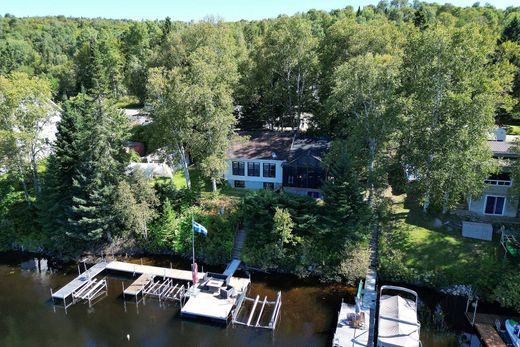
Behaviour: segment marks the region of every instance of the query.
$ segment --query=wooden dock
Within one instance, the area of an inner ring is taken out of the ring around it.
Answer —
[[[484,345],[488,347],[507,347],[506,343],[503,340],[496,329],[496,322],[498,321],[503,326],[506,317],[498,315],[478,313],[474,314],[470,312],[466,312],[466,317],[472,325],[474,321],[474,326],[480,337]]]
[[[79,275],[66,285],[59,290],[52,293],[52,299],[65,300],[69,297],[75,292],[79,290],[85,285],[90,282],[93,278],[101,273],[106,268],[109,263],[105,261],[103,261],[96,264],[84,272]]]

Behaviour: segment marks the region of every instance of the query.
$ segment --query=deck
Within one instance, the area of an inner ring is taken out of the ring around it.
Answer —
[[[97,263],[86,271],[82,273],[59,290],[53,293],[52,294],[53,299],[57,299],[64,300],[80,289],[96,276],[100,274],[106,268],[109,263],[105,261]]]
[[[237,299],[237,297],[226,299],[219,298],[216,294],[198,291],[197,292],[197,287],[194,292],[190,296],[188,300],[181,309],[181,315],[192,317],[199,317],[226,322],[228,321],[235,306]],[[248,278],[244,278],[232,277],[229,284],[234,288],[236,292],[240,294],[248,288],[250,281]]]
[[[333,341],[333,346],[344,347],[369,346],[369,329],[366,329],[369,325],[370,314],[369,310],[362,310],[364,318],[364,329],[357,328],[352,324],[352,317],[356,314],[355,305],[344,303],[342,303],[338,318],[338,322]]]
[[[192,272],[189,270],[183,270],[159,267],[147,265],[143,265],[123,262],[117,261],[111,261],[106,267],[107,270],[117,271],[130,273],[137,274],[146,274],[156,276],[160,276],[164,278],[169,278],[177,280],[186,281],[192,281]],[[200,272],[198,274],[199,279],[202,279],[204,277],[204,273]]]

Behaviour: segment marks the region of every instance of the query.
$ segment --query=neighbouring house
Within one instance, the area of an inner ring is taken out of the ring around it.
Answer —
[[[492,174],[489,178],[485,180],[485,188],[480,198],[469,199],[468,204],[468,209],[471,213],[482,216],[516,217],[518,212],[518,207],[519,203],[518,198],[508,193],[514,183],[511,177],[511,161],[517,160],[519,156],[515,150],[516,142],[520,137],[516,136],[506,135],[506,131],[502,128],[498,128],[495,132],[494,136],[488,142],[494,158],[498,162],[499,170],[497,174]]]
[[[146,153],[144,144],[142,142],[136,141],[126,141],[124,145],[125,148],[128,154],[131,151],[133,151],[139,155],[139,157],[144,157]]]
[[[277,190],[282,189],[289,192],[302,195],[307,195],[317,198],[321,197],[321,183],[326,177],[326,172],[321,164],[322,158],[330,146],[330,140],[325,138],[310,137],[305,135],[286,132],[258,132],[256,133],[240,133],[244,138],[233,143],[228,151],[228,166],[224,176],[230,186],[236,188]]]
[[[144,109],[140,108],[124,108],[122,110],[129,121],[132,125],[136,126],[140,126],[149,124],[153,121],[152,120],[149,115]]]
[[[36,155],[36,159],[40,159],[48,157],[52,151],[52,144],[55,142],[56,138],[58,124],[61,120],[61,116],[62,110],[58,105],[51,100],[49,100],[49,112],[48,116],[45,121],[38,124],[38,137],[39,141],[43,144],[40,150]]]

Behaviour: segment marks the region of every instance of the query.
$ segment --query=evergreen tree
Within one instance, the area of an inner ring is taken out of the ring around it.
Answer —
[[[517,15],[511,20],[509,22],[504,29],[502,35],[501,40],[502,42],[509,41],[520,43],[520,20]]]
[[[117,220],[113,212],[113,197],[118,183],[122,180],[124,173],[125,155],[122,144],[126,132],[125,119],[121,112],[99,99],[92,99],[85,96],[85,106],[82,110],[82,130],[79,135],[77,148],[79,159],[79,164],[72,178],[72,207],[69,214],[69,221],[71,228],[67,235],[73,238],[86,241],[97,241],[105,237],[110,240],[114,232],[118,232]]]
[[[81,111],[85,102],[83,97],[78,97],[69,101],[64,104],[60,122],[58,125],[56,139],[53,145],[53,153],[48,160],[42,192],[39,203],[40,213],[40,221],[43,231],[55,240],[62,240],[69,230],[68,216],[72,203],[72,178],[78,168],[79,164],[78,138],[81,127]],[[61,244],[57,243],[54,245],[58,246]]]
[[[327,209],[336,219],[353,226],[358,222],[363,220],[367,215],[367,204],[363,195],[363,190],[359,182],[359,178],[350,159],[346,145],[342,142],[335,142],[327,160],[333,163],[330,166],[328,180],[324,183],[322,188]]]

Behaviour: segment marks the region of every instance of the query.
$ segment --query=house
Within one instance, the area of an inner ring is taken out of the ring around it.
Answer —
[[[519,199],[508,194],[513,184],[511,177],[511,160],[517,160],[519,156],[515,150],[516,142],[520,137],[507,135],[504,128],[498,128],[492,138],[487,141],[493,154],[493,158],[498,161],[500,169],[498,173],[492,175],[485,180],[485,187],[481,197],[476,199],[469,199],[468,204],[468,209],[472,214],[491,217],[495,216],[510,217],[517,217]]]
[[[230,186],[236,188],[282,190],[296,194],[307,195],[317,198],[321,197],[321,183],[326,177],[326,170],[321,166],[322,159],[330,145],[330,140],[326,138],[311,137],[287,132],[259,132],[257,133],[240,133],[245,139],[234,142],[228,152],[228,166],[224,176]]]
[[[228,162],[227,169],[224,176],[230,186],[235,188],[258,189],[268,189],[273,190],[282,188],[283,179],[282,164],[286,162],[290,154],[290,150],[294,136],[290,133],[262,132],[256,133],[240,133],[246,138],[234,142],[228,151]]]

